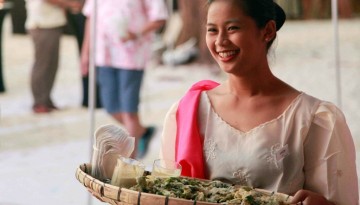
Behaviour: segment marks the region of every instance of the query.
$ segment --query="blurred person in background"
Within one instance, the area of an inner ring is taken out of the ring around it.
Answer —
[[[35,113],[47,113],[57,109],[51,98],[51,93],[58,69],[60,42],[60,38],[63,32],[64,27],[67,23],[66,18],[66,14],[65,12],[67,9],[77,13],[81,9],[81,5],[78,1],[66,0],[26,0],[27,17],[25,25],[34,43],[35,59],[31,72],[31,89],[34,102],[32,108]]]
[[[67,13],[67,17],[68,23],[76,38],[78,46],[79,52],[80,55],[81,53],[82,45],[84,36],[85,24],[86,19],[85,15],[80,11],[82,10],[74,12],[68,9]],[[81,75],[82,87],[82,100],[81,105],[84,107],[88,107],[89,95],[88,97],[89,87],[89,76],[87,75],[83,75],[82,77]],[[101,108],[101,104],[99,96],[99,92],[97,92],[96,95],[96,108]],[[86,0],[75,0],[73,1],[78,1],[83,5],[85,1]],[[97,88],[98,90],[98,85]]]
[[[168,10],[164,0],[102,0],[97,2],[97,12],[95,42],[95,63],[97,75],[97,82],[99,83],[101,104],[109,114],[127,130],[131,136],[135,137],[136,148],[132,156],[137,158],[141,158],[146,154],[149,143],[155,128],[151,126],[145,128],[140,121],[138,111],[140,100],[140,90],[146,65],[151,56],[151,45],[155,31],[164,26],[168,17]],[[85,33],[81,57],[82,76],[88,75],[89,61],[90,40],[91,22],[94,16],[94,0],[87,0],[84,5],[83,12],[87,18],[85,26]]]

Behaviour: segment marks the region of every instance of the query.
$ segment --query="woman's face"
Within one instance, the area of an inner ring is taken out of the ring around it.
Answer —
[[[217,0],[210,5],[208,10],[207,21],[206,43],[212,55],[222,69],[228,73],[240,73],[255,72],[254,68],[260,67],[258,65],[261,61],[266,60],[267,53],[264,29],[259,29],[254,20],[250,17],[245,15],[241,8],[237,5],[233,4],[231,0]]]

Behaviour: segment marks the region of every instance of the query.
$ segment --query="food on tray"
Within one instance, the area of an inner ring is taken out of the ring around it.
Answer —
[[[282,194],[269,193],[248,187],[242,186],[243,187],[238,187],[219,181],[206,181],[197,179],[181,177],[159,178],[149,176],[145,176],[138,179],[138,184],[130,188],[132,190],[178,198],[216,203],[227,204],[252,205],[284,205],[289,204],[290,198],[289,196]]]

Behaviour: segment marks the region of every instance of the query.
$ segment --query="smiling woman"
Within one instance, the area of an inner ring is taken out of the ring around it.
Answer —
[[[248,10],[242,13],[236,19],[233,14],[237,14],[239,9],[230,5],[223,6],[220,11],[217,7],[209,7],[207,19],[207,28],[206,41],[211,54],[220,65],[224,62],[228,62],[236,57],[240,57],[238,61],[233,61],[234,63],[238,63],[243,65],[254,62],[264,62],[266,65],[266,52],[271,46],[276,36],[276,31],[280,29],[285,20],[285,15],[282,9],[276,4],[269,1],[268,4],[264,3],[264,6],[259,9],[255,10],[257,5],[253,2],[247,4]],[[226,63],[222,69],[229,69],[231,64]],[[235,0],[234,4],[243,4],[242,1],[236,2]],[[241,70],[237,69],[236,72],[244,72],[244,69]],[[215,0],[214,4],[219,4]],[[257,54],[253,55],[255,51]],[[257,28],[262,28],[261,30]]]
[[[292,203],[302,203],[306,205],[334,205],[357,204],[359,198],[355,160],[355,150],[353,140],[342,111],[332,103],[318,99],[292,87],[273,74],[268,63],[268,50],[277,36],[277,32],[283,25],[286,18],[283,9],[271,0],[209,0],[206,28],[206,44],[211,54],[227,77],[224,82],[202,81],[195,83],[185,95],[171,107],[165,120],[160,157],[175,160],[183,166],[181,175],[214,180],[218,179],[225,182],[280,192],[294,196]]]

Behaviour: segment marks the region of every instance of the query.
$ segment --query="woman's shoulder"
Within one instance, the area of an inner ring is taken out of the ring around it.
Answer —
[[[338,109],[339,109],[335,103],[321,99],[312,95],[308,94],[304,92],[301,92],[301,96],[302,102],[310,104],[318,104],[318,108]]]
[[[338,117],[343,117],[343,113],[341,109],[334,103],[329,101],[324,100],[302,92],[301,95],[301,101],[303,105],[307,105],[307,107],[311,107],[312,111],[316,118],[326,119]]]

